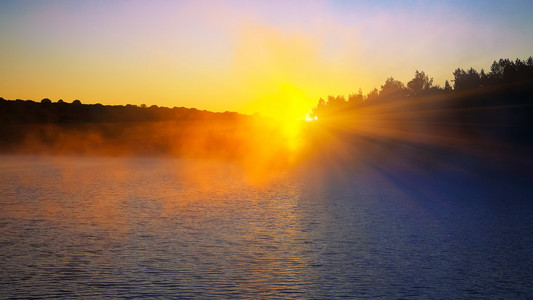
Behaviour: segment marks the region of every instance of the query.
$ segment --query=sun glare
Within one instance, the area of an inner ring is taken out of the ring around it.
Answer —
[[[301,150],[304,142],[303,131],[303,127],[310,116],[310,111],[312,106],[308,98],[302,90],[290,84],[286,83],[281,85],[278,93],[268,100],[262,112],[273,120],[280,136],[283,144],[278,146],[285,148],[289,156],[289,161],[293,161],[297,158],[299,150]]]
[[[302,146],[302,127],[308,120],[313,103],[301,89],[289,83],[280,83],[278,91],[263,98],[250,107],[250,110],[257,112],[271,120],[274,124],[283,144],[278,146],[286,148],[292,155],[296,155],[297,150]]]

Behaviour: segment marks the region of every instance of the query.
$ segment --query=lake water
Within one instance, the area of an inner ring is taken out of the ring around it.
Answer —
[[[149,298],[296,298],[313,299],[371,297],[394,298],[526,298],[533,295],[533,205],[529,194],[516,189],[511,193],[493,182],[455,180],[403,174],[379,168],[360,167],[345,171],[341,169],[316,167],[249,178],[239,166],[222,163],[153,158],[64,158],[20,156],[2,156],[0,160],[0,298],[88,297]]]

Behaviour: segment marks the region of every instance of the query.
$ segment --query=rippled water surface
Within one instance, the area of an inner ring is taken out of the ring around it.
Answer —
[[[473,297],[526,298],[533,294],[533,205],[526,194],[496,195],[482,187],[474,189],[426,178],[418,182],[391,172],[361,169],[345,173],[310,169],[289,173],[274,173],[265,178],[247,178],[238,166],[220,163],[148,158],[43,158],[20,156],[0,157],[0,298],[63,297],[91,297],[262,298],[298,298],[317,299],[346,297],[423,298],[469,298]]]

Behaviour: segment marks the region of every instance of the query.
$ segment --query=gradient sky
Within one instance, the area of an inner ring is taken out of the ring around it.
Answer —
[[[415,70],[423,70],[439,84],[451,78],[455,67],[487,69],[493,60],[500,58],[525,59],[533,54],[533,1],[230,1],[47,1],[1,0],[0,7],[0,96],[9,99],[62,99],[68,102],[79,99],[84,103],[123,104],[138,104],[194,107],[206,110],[274,114],[285,109],[307,110],[320,98],[332,94],[350,94],[361,88],[365,93],[382,84],[390,76],[405,82],[412,78]]]

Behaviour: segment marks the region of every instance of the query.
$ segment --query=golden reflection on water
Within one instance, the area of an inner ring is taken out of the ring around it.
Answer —
[[[269,216],[272,222],[288,229],[287,224],[296,217],[293,209],[299,198],[299,186],[292,181],[289,173],[280,171],[261,178],[251,177],[240,165],[225,162],[192,160],[148,158],[37,157],[29,156],[9,156],[2,158],[1,178],[4,186],[2,194],[6,196],[9,204],[3,212],[14,218],[21,219],[43,218],[53,222],[68,223],[81,230],[96,226],[112,231],[123,232],[130,230],[131,223],[144,219],[153,221],[159,218],[178,217],[192,207],[212,207],[232,205],[245,207],[267,205],[272,209],[268,212],[277,214]],[[248,234],[259,233],[265,229],[256,228],[247,230]],[[201,220],[202,214],[194,217]],[[279,200],[272,202],[272,198]]]
[[[211,259],[217,259],[211,265],[221,265],[219,271],[232,276],[246,275],[246,288],[257,293],[287,289],[299,293],[299,280],[303,280],[300,273],[309,263],[310,257],[319,254],[320,246],[302,241],[311,240],[308,216],[302,214],[301,205],[305,205],[305,200],[301,198],[303,185],[289,173],[279,174],[270,180],[260,182],[248,180],[240,165],[223,163],[149,158],[56,158],[2,157],[3,162],[9,161],[0,170],[0,179],[4,184],[1,193],[7,196],[5,209],[0,213],[1,218],[10,218],[14,224],[41,220],[65,236],[87,236],[91,247],[108,239],[142,249],[159,248],[168,242],[168,252],[175,248],[176,255],[185,251],[190,255],[203,259],[206,269]],[[212,270],[193,270],[198,267],[190,266],[192,272],[216,272]],[[144,244],[151,240],[159,244]],[[191,263],[190,258],[183,263]]]

